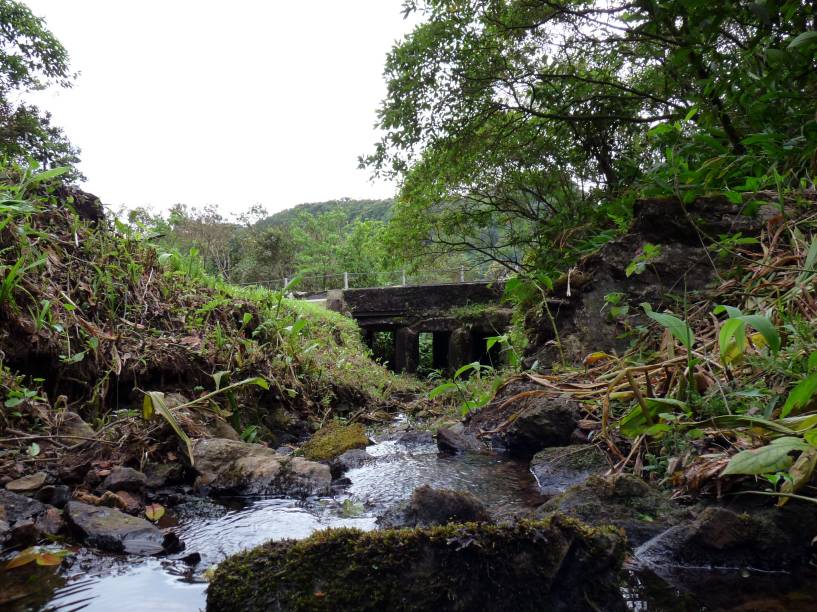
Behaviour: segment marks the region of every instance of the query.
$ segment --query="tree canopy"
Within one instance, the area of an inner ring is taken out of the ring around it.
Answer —
[[[543,266],[553,245],[581,242],[581,227],[605,225],[623,215],[631,192],[693,197],[705,191],[735,192],[810,181],[814,171],[817,130],[814,117],[817,82],[817,6],[805,0],[760,0],[752,2],[697,0],[408,0],[404,10],[419,14],[422,22],[389,53],[385,70],[389,90],[377,116],[385,136],[362,162],[377,174],[396,177],[402,182],[395,214],[395,234],[418,255],[428,243],[477,252],[516,268]]]
[[[11,0],[0,0],[0,153],[13,160],[33,159],[43,167],[68,166],[72,168],[72,178],[82,177],[74,167],[79,160],[79,150],[70,143],[60,128],[51,124],[51,114],[42,111],[34,105],[17,102],[18,93],[41,89],[53,85],[70,88],[74,77],[70,70],[68,53],[58,40],[47,28],[43,20],[33,15],[29,8],[22,3]]]

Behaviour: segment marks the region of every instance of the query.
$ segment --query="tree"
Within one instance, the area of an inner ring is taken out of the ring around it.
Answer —
[[[14,160],[34,159],[43,167],[68,166],[72,168],[71,179],[83,178],[75,166],[78,161],[79,150],[68,141],[61,129],[51,125],[51,115],[43,112],[35,106],[14,101],[15,96],[22,92],[42,89],[51,85],[70,87],[74,77],[70,72],[68,52],[46,27],[42,19],[34,16],[24,4],[10,0],[0,0],[0,153]]]
[[[560,244],[575,247],[603,227],[610,213],[619,218],[631,189],[691,197],[707,190],[727,191],[746,187],[746,176],[765,177],[779,185],[796,185],[813,175],[817,142],[814,108],[816,89],[817,7],[806,0],[770,0],[744,3],[704,0],[470,0],[408,0],[404,10],[422,15],[422,23],[389,53],[385,71],[389,90],[377,116],[384,135],[372,155],[360,161],[377,173],[402,180],[393,229],[411,257],[430,244],[445,248],[469,250],[512,267],[538,267]]]

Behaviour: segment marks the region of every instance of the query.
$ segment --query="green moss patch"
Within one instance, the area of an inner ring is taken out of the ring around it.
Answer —
[[[344,424],[338,421],[333,421],[321,428],[302,448],[303,453],[306,458],[317,461],[332,459],[349,450],[367,447],[370,442],[366,434],[365,428],[360,423]]]
[[[592,529],[560,514],[545,519],[502,526],[472,523],[429,528],[361,532],[353,529],[324,530],[302,541],[272,542],[231,558],[220,565],[208,589],[207,610],[422,610],[624,610],[615,576],[622,559],[623,547],[620,533],[610,529]]]

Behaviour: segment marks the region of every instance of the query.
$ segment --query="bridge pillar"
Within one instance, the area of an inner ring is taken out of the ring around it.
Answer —
[[[409,328],[400,328],[395,333],[395,347],[394,364],[396,372],[416,373],[419,363],[419,334]]]
[[[471,357],[473,350],[472,334],[468,328],[460,328],[451,332],[448,348],[448,364],[449,372],[454,372],[462,366],[472,361]]]

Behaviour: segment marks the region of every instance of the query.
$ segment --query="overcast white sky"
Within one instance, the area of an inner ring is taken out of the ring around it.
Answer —
[[[238,212],[258,202],[274,212],[300,203],[345,197],[376,198],[393,196],[394,185],[370,182],[368,172],[357,169],[357,155],[370,152],[377,138],[374,127],[376,107],[385,93],[382,71],[386,53],[412,26],[401,17],[402,0],[318,0],[287,2],[279,0],[139,0],[24,0],[36,15],[41,16],[71,54],[71,68],[81,73],[73,89],[36,93],[36,102],[52,113],[74,144],[82,148],[82,170],[88,178],[85,188],[101,197],[105,204],[165,208],[179,201],[196,206],[216,202],[227,212]]]

